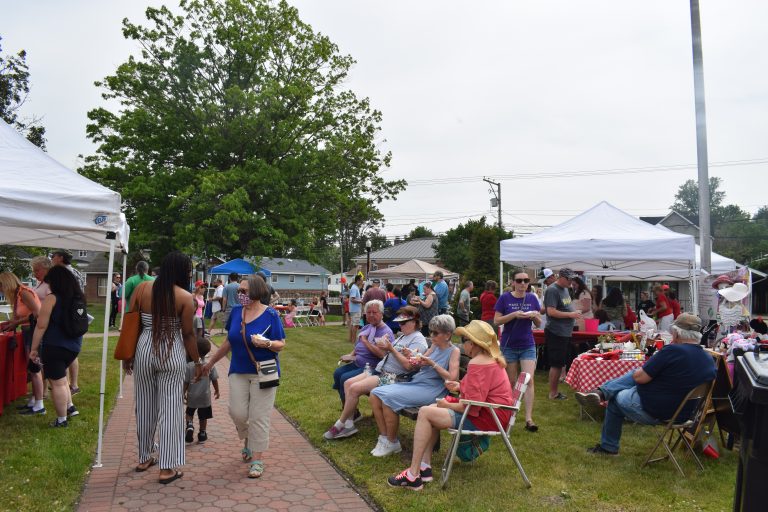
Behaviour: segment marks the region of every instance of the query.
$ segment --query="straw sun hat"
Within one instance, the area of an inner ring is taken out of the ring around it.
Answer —
[[[455,330],[455,334],[465,338],[489,353],[492,357],[497,358],[501,356],[498,339],[495,331],[487,322],[479,320],[472,320],[467,326],[459,327]]]

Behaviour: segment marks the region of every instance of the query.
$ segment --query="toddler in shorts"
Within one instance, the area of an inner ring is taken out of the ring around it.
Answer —
[[[212,418],[212,412],[210,388],[213,384],[215,399],[219,399],[218,375],[215,366],[208,376],[202,376],[199,381],[193,382],[195,371],[195,362],[188,362],[185,375],[184,388],[184,394],[186,405],[186,429],[185,442],[192,443],[194,435],[193,418],[196,410],[198,416],[199,424],[198,443],[203,443],[208,439],[207,432],[207,420]],[[206,355],[210,352],[211,344],[207,339],[198,338],[198,352],[204,364]]]

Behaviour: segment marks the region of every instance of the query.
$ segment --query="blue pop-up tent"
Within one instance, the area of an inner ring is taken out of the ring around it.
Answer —
[[[255,274],[257,271],[253,265],[244,259],[238,258],[224,263],[215,267],[210,270],[210,274],[228,274],[235,272],[241,275]],[[260,269],[267,277],[271,276],[271,272],[266,269]]]

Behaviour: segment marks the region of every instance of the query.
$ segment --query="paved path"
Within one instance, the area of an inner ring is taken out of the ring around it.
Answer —
[[[270,437],[270,449],[265,454],[265,473],[260,479],[247,479],[247,466],[240,460],[239,452],[242,446],[227,412],[228,382],[226,378],[219,378],[221,398],[213,403],[214,417],[208,424],[209,441],[201,445],[194,443],[187,446],[184,477],[168,485],[159,485],[157,465],[145,473],[135,473],[134,468],[137,463],[136,434],[132,376],[127,376],[124,385],[124,398],[118,399],[105,431],[102,468],[94,468],[88,477],[78,510],[90,512],[140,510],[144,512],[194,510],[198,512],[231,511],[239,512],[252,511],[369,511],[373,510],[350,485],[278,411],[273,410]],[[220,375],[226,376],[229,362],[226,358],[216,364]]]

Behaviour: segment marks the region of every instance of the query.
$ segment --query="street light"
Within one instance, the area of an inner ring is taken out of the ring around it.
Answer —
[[[368,239],[365,244],[367,256],[366,278],[367,279],[368,279],[368,275],[370,272],[370,263],[371,245],[371,241]]]

